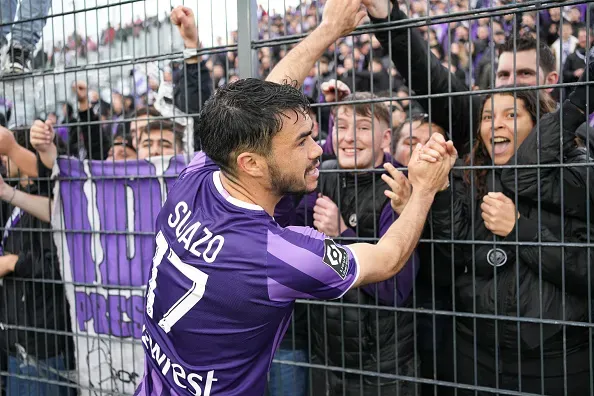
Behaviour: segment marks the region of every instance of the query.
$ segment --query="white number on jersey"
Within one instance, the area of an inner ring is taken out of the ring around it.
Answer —
[[[147,302],[146,311],[150,318],[153,318],[153,308],[157,283],[158,267],[161,263],[164,257],[166,252],[168,252],[167,259],[171,264],[185,276],[192,281],[192,285],[188,291],[166,312],[158,324],[166,333],[170,332],[172,326],[180,320],[191,309],[201,300],[204,294],[206,285],[208,279],[208,275],[196,268],[188,264],[182,262],[175,252],[169,247],[165,238],[160,231],[156,238],[156,251],[153,260],[153,266],[147,294]],[[210,258],[213,262],[222,244],[221,242],[214,253]],[[210,249],[212,243],[219,236],[217,236],[210,241],[207,251]]]

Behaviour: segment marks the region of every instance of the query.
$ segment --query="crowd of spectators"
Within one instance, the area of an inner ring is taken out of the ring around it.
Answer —
[[[585,244],[589,203],[586,171],[550,169],[541,175],[530,169],[520,171],[521,184],[512,172],[486,170],[454,172],[451,188],[437,198],[424,238],[439,240],[479,240],[483,244],[421,243],[401,272],[392,280],[348,292],[341,301],[365,307],[297,304],[292,324],[275,357],[294,364],[271,364],[269,395],[348,394],[451,394],[452,388],[402,381],[393,376],[415,377],[544,394],[586,394],[591,386],[588,335],[584,327],[534,323],[463,318],[455,323],[451,315],[422,314],[422,310],[588,322],[588,292],[591,287],[586,248],[546,248],[540,257],[535,246],[496,245],[496,241],[534,243],[541,240],[555,244],[562,240]],[[438,19],[437,23],[350,36],[335,42],[308,72],[302,87],[312,104],[313,133],[324,149],[320,185],[313,195],[283,198],[274,217],[282,225],[309,225],[345,243],[380,238],[406,205],[408,184],[405,171],[395,180],[382,176],[379,169],[386,161],[405,169],[416,144],[427,142],[432,132],[450,136],[467,165],[522,163],[589,162],[594,136],[585,99],[594,100],[582,84],[594,70],[588,54],[594,41],[592,8],[588,2],[569,6],[559,4],[539,10],[491,16],[487,9],[511,4],[502,0],[439,0],[399,2],[389,9],[387,1],[371,0],[365,25],[419,18]],[[0,221],[4,225],[19,205],[33,217],[23,220],[31,227],[48,228],[51,188],[34,187],[33,178],[48,177],[59,154],[90,160],[126,161],[193,152],[200,149],[199,121],[196,116],[214,89],[239,80],[237,51],[189,56],[162,66],[159,78],[133,70],[131,81],[145,81],[141,94],[124,94],[112,88],[107,96],[84,81],[76,81],[70,88],[76,101],[63,103],[58,111],[42,111],[31,127],[0,128],[0,151],[8,178],[27,174],[11,190],[0,186],[0,199],[5,200]],[[59,277],[56,269],[41,265],[45,260],[57,263],[52,248],[31,249],[24,246],[50,246],[50,241],[4,240],[0,268],[5,284],[31,299],[56,303],[35,318],[22,318],[12,312],[3,312],[2,320],[57,331],[69,331],[67,321],[49,319],[68,315],[62,289],[27,288],[9,278]],[[259,40],[313,32],[321,20],[325,0],[314,0],[280,14],[258,7]],[[51,67],[56,54],[75,51],[79,57],[119,41],[133,40],[142,31],[167,23],[156,18],[138,19],[123,27],[109,25],[96,40],[73,33],[64,45],[58,45],[33,68]],[[50,341],[62,349],[36,354],[42,347],[24,329],[13,333],[36,358],[59,370],[72,365],[73,356],[64,355],[68,337]],[[266,78],[294,44],[264,46],[257,50],[258,78]],[[188,49],[199,48],[197,30],[185,30],[179,16],[172,19]],[[478,96],[471,91],[510,87],[516,84],[521,87],[541,85],[542,89]],[[0,125],[10,126],[12,98],[0,100]],[[20,375],[16,349],[8,346],[8,371]],[[450,23],[447,15],[465,10],[481,16]],[[572,197],[569,209],[553,186],[566,184]],[[228,41],[220,38],[216,45],[236,44],[238,32],[232,32]],[[343,373],[344,369],[387,374],[383,376]],[[2,298],[14,306],[14,295],[4,292]],[[519,212],[518,226],[505,216]],[[14,380],[7,386],[24,387],[27,382]],[[377,307],[406,308],[397,312]],[[312,370],[301,364],[321,364]],[[544,147],[541,158],[533,158]],[[547,180],[539,190],[539,180]]]

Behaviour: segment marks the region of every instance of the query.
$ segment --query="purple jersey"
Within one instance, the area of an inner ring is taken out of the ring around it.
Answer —
[[[311,228],[301,227],[282,228],[261,207],[240,201],[230,196],[223,188],[217,166],[203,153],[199,153],[179,177],[157,219],[156,247],[147,292],[142,341],[145,349],[145,376],[136,393],[140,395],[262,395],[265,391],[267,375],[274,353],[290,323],[294,300],[298,298],[333,299],[341,297],[356,281],[360,269],[352,251]]]

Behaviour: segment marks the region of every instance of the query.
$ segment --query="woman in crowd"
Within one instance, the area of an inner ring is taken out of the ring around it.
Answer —
[[[533,90],[495,93],[486,98],[482,107],[482,120],[472,151],[461,165],[474,165],[479,169],[453,171],[451,186],[436,196],[431,217],[434,239],[461,242],[436,244],[436,248],[455,265],[455,311],[480,317],[459,316],[455,318],[456,342],[449,345],[452,360],[448,365],[452,382],[547,395],[589,394],[589,329],[558,322],[588,322],[588,293],[594,271],[587,270],[591,260],[587,247],[572,246],[560,247],[559,243],[586,243],[589,229],[588,209],[593,210],[587,189],[589,176],[586,167],[578,165],[591,160],[583,140],[576,137],[575,131],[586,119],[586,86],[579,86],[557,112],[549,98]],[[561,164],[579,164],[566,167],[523,168],[503,167],[499,165]],[[477,394],[473,391],[458,389],[458,394]],[[447,265],[442,270],[452,274],[451,266]],[[590,90],[590,102],[594,102],[594,91]],[[497,319],[479,315],[498,315]],[[594,62],[590,67],[590,74],[594,73]]]

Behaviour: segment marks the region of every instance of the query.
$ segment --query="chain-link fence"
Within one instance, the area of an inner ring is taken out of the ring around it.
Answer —
[[[280,226],[311,226],[344,245],[381,240],[406,209],[412,192],[407,170],[417,144],[426,144],[435,133],[452,141],[459,157],[446,185],[435,196],[418,245],[393,278],[353,289],[334,301],[298,298],[285,338],[270,340],[277,348],[267,376],[267,395],[420,395],[515,394],[594,395],[590,250],[592,116],[592,3],[582,1],[549,2],[494,0],[365,0],[368,13],[354,32],[331,43],[314,65],[293,64],[289,72],[305,76],[297,82],[311,104],[312,135],[322,150],[318,188],[312,194],[288,194],[280,200],[273,217]],[[248,77],[265,79],[286,55],[321,25],[327,0],[239,0],[180,2],[169,1],[9,0],[0,3],[0,151],[4,173],[0,186],[2,237],[0,263],[2,301],[0,305],[2,393],[10,394],[132,394],[141,384],[150,358],[164,375],[173,375],[176,390],[152,386],[153,394],[228,394],[213,376],[190,374],[145,333],[144,315],[151,315],[155,283],[162,254],[154,223],[178,176],[201,148],[199,112],[215,89]],[[176,238],[189,244],[194,235],[180,226]],[[186,345],[190,356],[204,352],[203,346]],[[385,172],[384,163],[391,163],[402,172]]]

